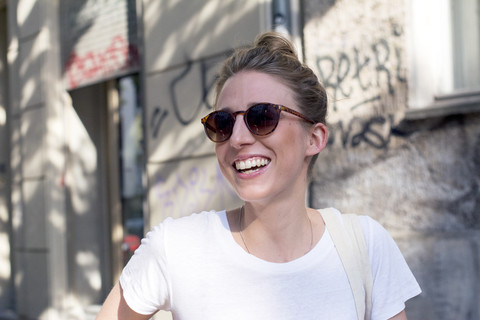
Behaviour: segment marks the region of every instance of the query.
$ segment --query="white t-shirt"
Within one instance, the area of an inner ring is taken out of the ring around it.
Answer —
[[[135,311],[142,314],[150,314],[160,309],[172,311],[174,319],[186,320],[201,319],[230,319],[276,319],[317,319],[353,320],[357,319],[353,295],[342,264],[327,229],[314,248],[304,256],[286,263],[272,263],[258,258],[246,252],[235,242],[230,231],[225,211],[211,211],[176,219],[169,218],[149,232],[123,271],[120,280],[126,302]],[[421,290],[394,241],[382,226],[368,216],[360,216],[360,222],[364,233],[371,264],[374,282],[372,296],[372,320],[388,319],[404,309],[406,300],[419,294]]]

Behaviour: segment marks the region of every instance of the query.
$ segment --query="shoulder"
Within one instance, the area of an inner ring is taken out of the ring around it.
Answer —
[[[378,222],[369,216],[368,215],[354,214],[358,219],[365,237],[378,236],[389,236],[389,235],[385,228]],[[320,209],[319,212],[328,212],[337,216],[343,223],[345,221],[341,218],[346,215],[351,215],[353,214],[340,212],[338,209],[332,208],[325,209]]]
[[[365,215],[358,215],[358,218],[363,231],[365,235],[366,236],[370,235],[371,236],[389,236],[388,231],[377,221],[369,216]]]
[[[168,217],[162,222],[151,229],[141,241],[141,244],[134,254],[135,257],[155,257],[155,259],[162,259],[168,255],[169,248],[178,249],[200,241],[204,235],[209,235],[213,233],[208,231],[212,231],[222,223],[222,216],[225,216],[225,211],[207,211],[179,218]]]
[[[404,258],[395,241],[388,231],[378,222],[369,216],[358,216],[365,239],[372,269],[374,276],[380,270],[385,268],[385,266],[390,266],[386,269],[390,269],[394,266],[399,266],[405,264]]]
[[[206,233],[208,229],[213,227],[213,226],[222,224],[225,215],[225,211],[215,211],[205,211],[198,213],[194,213],[187,216],[176,218],[168,217],[159,224],[153,227],[145,236],[141,241],[142,245],[140,248],[148,246],[155,246],[159,244],[171,243],[179,239],[186,239],[204,234]]]
[[[182,243],[199,240],[207,235],[211,234],[213,230],[221,227],[226,219],[226,215],[225,211],[203,211],[205,212],[195,213],[185,217],[175,218],[168,217],[161,223],[152,229],[152,231],[147,234],[146,238],[149,238],[151,232],[155,238],[161,237],[163,242],[167,245],[175,242]]]
[[[381,247],[387,247],[396,246],[393,239],[390,234],[379,222],[372,218],[368,216],[364,215],[359,215],[358,218],[369,250],[369,252],[373,252]]]
[[[392,238],[386,229],[378,222],[374,219],[367,215],[363,215],[355,214],[358,218],[359,223],[361,227],[365,240],[366,244],[368,248],[368,252],[375,252],[377,246],[390,246],[394,243]],[[353,215],[348,213],[343,213],[338,210],[334,208],[327,208],[318,210],[323,214],[335,215],[341,222],[344,225],[344,217],[347,215]]]
[[[224,219],[225,215],[225,211],[213,211],[205,211],[198,213],[194,213],[190,215],[178,218],[167,217],[164,221],[154,228],[154,230],[159,227],[166,229],[164,230],[181,231],[198,230],[203,228],[208,227],[216,223],[221,223]]]

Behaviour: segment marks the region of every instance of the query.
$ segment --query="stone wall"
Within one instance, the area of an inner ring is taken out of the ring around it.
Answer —
[[[480,115],[476,113],[428,118],[408,121],[403,115],[408,111],[408,76],[405,25],[406,3],[379,0],[357,1],[344,0],[340,1],[304,1],[305,20],[304,41],[306,62],[314,68],[326,87],[330,98],[329,120],[330,136],[328,148],[320,155],[310,192],[312,207],[337,207],[343,211],[370,215],[384,225],[395,239],[422,287],[423,293],[406,304],[409,319],[478,319],[480,315],[478,303],[480,295],[480,196]]]

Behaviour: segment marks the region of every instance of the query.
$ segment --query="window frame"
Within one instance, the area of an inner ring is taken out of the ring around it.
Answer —
[[[452,5],[454,0],[407,0],[406,22],[408,75],[409,90],[407,111],[404,116],[408,119],[413,119],[462,113],[468,113],[480,111],[480,80],[477,85],[467,89],[455,89],[455,54],[458,60],[458,49],[455,49],[455,44],[459,42],[453,31],[460,29],[453,19],[454,9]],[[480,27],[480,18],[476,21]],[[478,48],[480,39],[476,39]],[[480,6],[480,2],[475,5]],[[480,79],[480,75],[476,76]]]

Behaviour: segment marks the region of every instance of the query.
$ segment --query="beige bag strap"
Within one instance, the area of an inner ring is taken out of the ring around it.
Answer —
[[[373,281],[369,259],[364,236],[357,216],[353,214],[342,214],[343,222],[339,219],[335,210],[330,208],[319,210],[322,216],[341,260],[350,283],[354,297],[358,318],[359,320],[370,319],[371,315],[371,294],[373,285]]]
[[[341,216],[343,217],[344,225],[346,229],[348,234],[353,234],[354,243],[357,250],[357,258],[361,266],[361,270],[362,276],[363,287],[365,291],[365,319],[371,319],[372,296],[373,284],[373,280],[370,262],[369,258],[366,244],[363,232],[357,215],[353,214],[345,214]]]

